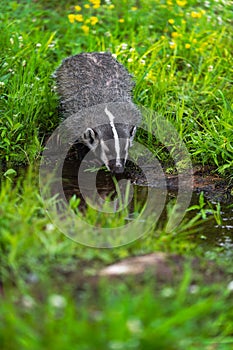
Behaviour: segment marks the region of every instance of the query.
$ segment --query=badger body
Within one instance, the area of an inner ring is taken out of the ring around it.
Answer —
[[[139,111],[133,102],[131,94],[134,84],[132,77],[123,65],[118,62],[110,53],[92,52],[94,53],[82,53],[65,59],[55,73],[58,94],[60,95],[60,101],[61,111],[64,118],[68,118],[68,127],[70,132],[77,134],[77,142],[83,144],[93,151],[100,160],[106,165],[107,169],[114,173],[120,173],[124,171],[124,167],[128,156],[128,151],[131,146],[136,130],[136,126],[140,123],[141,116]]]

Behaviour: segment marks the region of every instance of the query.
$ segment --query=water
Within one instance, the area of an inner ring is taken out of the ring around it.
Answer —
[[[208,249],[212,246],[217,246],[229,250],[233,249],[233,207],[231,197],[226,195],[223,188],[216,191],[212,185],[212,182],[205,179],[206,187],[196,187],[192,195],[190,206],[199,205],[200,193],[203,189],[205,203],[204,207],[207,214],[207,220],[202,220],[197,237],[198,241]],[[138,173],[133,173],[133,177],[129,174],[117,176],[117,181],[121,183],[124,178],[131,179],[133,191],[131,195],[137,202],[137,210],[143,207],[147,200],[148,192],[152,192],[157,196],[163,197],[166,196],[164,206],[170,201],[175,199],[177,195],[177,188],[178,182],[176,177],[172,181],[172,176],[164,184],[164,179],[159,179],[155,173],[154,177],[151,181],[150,186],[145,186],[142,174]],[[82,211],[86,209],[85,201],[80,192],[77,177],[79,166],[77,160],[66,160],[63,169],[63,187],[65,195],[68,201],[74,194],[82,200],[80,206]],[[93,173],[96,178],[96,187],[98,195],[104,200],[109,196],[113,199],[117,195],[115,185],[112,176],[107,172],[100,169],[97,173]],[[213,210],[216,210],[217,201],[220,201],[220,211],[221,223],[217,223],[213,215],[208,213],[208,208],[212,207]],[[185,217],[191,219],[200,209],[186,213]],[[164,210],[161,214],[159,221],[167,220]],[[128,221],[135,208],[132,204],[129,209],[130,213],[127,219]],[[90,171],[82,175],[87,178]],[[88,184],[86,189],[88,192]]]

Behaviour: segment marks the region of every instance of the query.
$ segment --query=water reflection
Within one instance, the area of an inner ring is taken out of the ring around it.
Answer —
[[[211,246],[216,246],[223,247],[228,250],[233,248],[233,207],[228,204],[221,204],[221,213],[222,223],[221,225],[217,225],[214,217],[209,220],[203,220],[202,224],[199,228],[199,234],[197,238],[202,245],[206,245],[207,249]],[[127,221],[134,217],[135,205],[139,211],[142,209],[146,202],[148,194],[148,189],[151,191],[155,191],[155,195],[159,197],[164,195],[164,184],[161,184],[155,172],[154,178],[153,187],[142,185],[144,183],[143,174],[133,170],[116,176],[117,183],[120,183],[124,180],[129,180],[133,185],[133,193],[131,193],[131,199],[129,202]],[[80,200],[80,205],[79,209],[83,212],[85,212],[86,206],[86,201],[81,194],[78,182],[78,174],[80,163],[76,160],[66,160],[63,167],[63,188],[67,201],[75,194]],[[117,196],[116,185],[110,173],[100,169],[96,174],[96,186],[98,194],[103,200],[109,199],[114,201]],[[166,203],[175,199],[177,195],[176,180],[172,182],[167,181]],[[192,199],[190,205],[198,204],[199,198],[199,193],[193,193]],[[158,220],[166,222],[167,218],[166,213],[165,209]],[[197,212],[191,211],[193,212],[187,212],[186,217],[191,219],[195,214]],[[117,204],[115,210],[119,210]]]

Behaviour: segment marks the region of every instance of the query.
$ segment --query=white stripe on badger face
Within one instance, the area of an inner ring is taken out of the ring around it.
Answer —
[[[126,161],[128,158],[128,152],[130,140],[128,138],[126,139],[125,152],[125,156],[124,163],[126,163]]]
[[[105,110],[105,112],[109,119],[113,134],[115,143],[116,159],[116,164],[117,166],[121,166],[120,155],[120,145],[119,138],[114,122],[115,117],[113,115],[106,107]]]

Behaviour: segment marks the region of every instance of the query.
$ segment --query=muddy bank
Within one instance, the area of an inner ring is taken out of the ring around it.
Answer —
[[[225,179],[221,177],[216,173],[214,168],[210,166],[194,166],[192,171],[193,171],[192,179],[193,191],[196,193],[204,192],[206,198],[211,201],[225,203],[233,203],[233,182],[229,179]],[[166,190],[176,193],[178,191],[179,185],[179,178],[177,174],[171,174],[167,173],[165,167],[161,178],[161,172],[159,172],[154,168],[149,166],[144,168],[144,169],[148,177],[145,177],[142,171],[129,166],[126,170],[124,174],[115,176],[119,182],[121,179],[129,179],[134,185],[152,188],[161,188],[164,184],[165,179]],[[63,182],[64,190],[69,198],[73,194],[79,195],[79,187],[77,181],[77,177],[80,164],[77,160],[67,158],[65,161],[63,168]],[[115,186],[111,174],[103,169],[102,169],[97,172],[96,179],[96,185],[99,191],[106,195],[114,190]],[[187,181],[187,191],[190,183]]]

